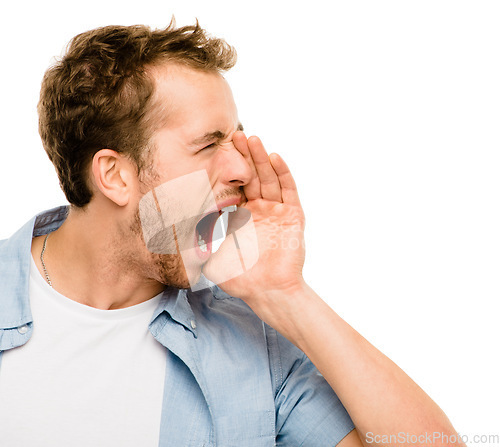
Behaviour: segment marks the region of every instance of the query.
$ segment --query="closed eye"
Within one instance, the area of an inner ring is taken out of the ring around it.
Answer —
[[[204,150],[213,148],[218,144],[214,142],[215,143],[212,143],[204,147],[197,152],[200,152]]]

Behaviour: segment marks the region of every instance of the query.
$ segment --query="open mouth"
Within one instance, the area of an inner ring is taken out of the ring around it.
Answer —
[[[200,220],[196,226],[195,236],[196,238],[196,245],[201,253],[205,254],[211,251],[211,247],[214,228],[217,220],[222,212],[218,211],[209,214],[205,216]]]
[[[210,255],[212,248],[212,243],[214,228],[218,218],[225,212],[232,212],[237,210],[236,204],[224,208],[219,211],[213,212],[206,215],[202,218],[200,220],[196,226],[195,237],[195,246],[199,255],[203,258]]]

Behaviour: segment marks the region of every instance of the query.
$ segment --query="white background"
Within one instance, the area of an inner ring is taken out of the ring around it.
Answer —
[[[196,19],[213,34],[224,38],[238,49],[239,65],[228,75],[247,134],[258,133],[270,151],[282,153],[295,174],[307,217],[308,260],[305,273],[309,282],[339,314],[405,370],[444,409],[458,431],[466,435],[500,433],[499,385],[500,213],[500,25],[500,4],[496,1],[310,1],[306,2],[164,1],[77,2],[47,1],[34,3],[13,2],[3,11],[0,32],[1,69],[0,148],[0,238],[6,238],[37,212],[65,202],[52,167],[43,150],[37,134],[36,104],[42,74],[75,34],[101,25],[146,23],[154,27],[165,27],[174,13],[180,25],[191,24]]]

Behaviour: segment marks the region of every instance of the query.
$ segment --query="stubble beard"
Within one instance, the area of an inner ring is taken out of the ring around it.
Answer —
[[[131,233],[133,240],[137,241],[137,245],[141,254],[132,253],[133,263],[142,271],[144,276],[150,279],[154,280],[164,285],[181,289],[185,289],[190,287],[190,283],[186,273],[185,267],[180,253],[174,254],[161,254],[153,253],[147,250],[142,230],[139,208],[137,207],[133,220],[129,228],[129,232]]]

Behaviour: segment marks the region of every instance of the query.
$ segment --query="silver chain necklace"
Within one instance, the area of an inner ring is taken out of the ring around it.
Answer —
[[[47,241],[50,234],[51,233],[48,233],[45,238],[43,244],[42,250],[41,252],[40,259],[43,269],[46,279],[46,280],[50,287],[52,287],[52,283],[46,268],[46,266],[43,258],[46,248]]]

